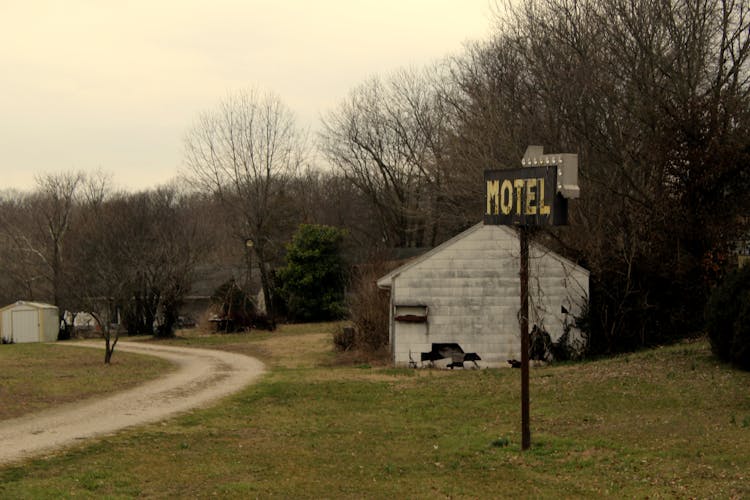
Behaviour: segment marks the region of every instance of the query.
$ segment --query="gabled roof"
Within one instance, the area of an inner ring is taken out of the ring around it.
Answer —
[[[483,225],[483,223],[479,223],[462,232],[450,239],[435,247],[429,251],[411,260],[405,264],[395,269],[377,280],[377,286],[380,288],[390,288],[391,284],[393,278],[410,268],[424,261],[460,240],[480,229]]]
[[[392,271],[377,280],[377,287],[386,289],[391,287],[392,281],[397,276],[415,266],[425,261],[453,245],[459,241],[484,228],[485,224],[480,222],[427,252]],[[538,249],[541,249],[543,253],[552,257],[564,264],[570,266],[577,268],[588,274],[588,270],[558,254],[537,243],[532,242],[531,246]],[[488,226],[505,232],[513,238],[517,238],[517,234],[515,230],[507,226]]]
[[[31,307],[37,309],[58,309],[57,306],[50,304],[36,302],[30,301],[24,301],[20,300],[16,302],[8,305],[4,307],[0,308],[0,312],[4,311],[13,307],[20,306],[26,306]]]

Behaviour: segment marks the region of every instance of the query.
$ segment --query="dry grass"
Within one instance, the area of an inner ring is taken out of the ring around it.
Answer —
[[[331,362],[334,357],[331,349],[332,343],[332,330],[341,323],[286,324],[279,326],[277,330],[272,332],[257,330],[245,333],[235,333],[229,334],[217,333],[202,327],[179,331],[176,338],[158,341],[176,345],[200,347],[231,351],[256,357],[272,368],[310,368]]]
[[[89,348],[76,348],[52,344],[13,344],[0,346],[0,421],[66,403],[126,389],[162,375],[171,369],[172,365],[166,361],[153,357],[115,351],[110,366],[103,363],[103,351]]]
[[[601,497],[709,497],[740,498],[750,496],[750,373],[738,372],[714,361],[705,342],[689,343],[607,360],[533,369],[531,379],[532,449],[520,452],[518,371],[509,369],[468,371],[412,370],[387,368],[311,366],[316,359],[324,363],[331,350],[324,331],[290,330],[256,336],[182,339],[175,342],[263,352],[274,369],[260,382],[212,409],[197,411],[168,422],[146,426],[53,458],[35,460],[18,467],[0,469],[0,497],[143,497],[383,498]]]

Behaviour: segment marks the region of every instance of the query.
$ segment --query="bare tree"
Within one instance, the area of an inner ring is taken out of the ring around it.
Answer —
[[[239,242],[251,241],[257,267],[259,271],[267,312],[273,318],[273,293],[270,268],[281,248],[281,235],[287,237],[293,231],[295,217],[290,212],[291,206],[287,186],[304,162],[306,151],[306,134],[297,127],[292,112],[274,95],[261,96],[254,90],[231,95],[212,111],[203,113],[185,137],[185,162],[188,178],[200,189],[217,197],[222,203],[230,220],[235,222],[235,234]]]
[[[131,282],[132,263],[129,259],[128,241],[124,236],[127,225],[130,221],[123,217],[126,195],[121,193],[115,195],[111,192],[105,179],[101,177],[86,187],[84,200],[82,202],[82,224],[77,248],[80,258],[73,274],[72,291],[75,297],[75,309],[90,314],[96,322],[105,341],[105,363],[110,364],[119,336],[120,307],[132,300],[132,290],[129,286]]]
[[[36,198],[32,209],[37,217],[36,228],[41,240],[45,242],[46,251],[39,251],[38,254],[50,271],[49,279],[52,285],[53,303],[59,307],[61,303],[61,295],[63,286],[64,242],[73,222],[74,213],[78,199],[80,188],[85,179],[85,175],[81,172],[73,173],[47,174],[36,178],[38,189]]]
[[[148,193],[149,212],[151,221],[149,233],[153,236],[147,239],[154,241],[154,245],[149,247],[135,266],[144,269],[144,274],[148,279],[144,287],[150,290],[157,299],[155,315],[157,326],[155,334],[166,337],[173,335],[180,307],[186,294],[190,291],[198,263],[206,253],[210,241],[198,230],[200,215],[193,205],[191,197],[181,192],[174,186],[167,186]]]
[[[324,129],[320,136],[320,147],[324,154],[340,173],[368,197],[381,222],[381,236],[389,245],[402,247],[434,245],[440,236],[442,209],[440,205],[445,173],[443,159],[446,116],[441,95],[437,69],[421,71],[400,71],[385,81],[375,78],[357,87],[338,109],[328,114],[323,123]]]
[[[640,346],[700,328],[702,306],[707,289],[706,258],[726,252],[733,239],[745,229],[742,216],[750,206],[738,193],[749,187],[746,166],[750,152],[750,86],[748,64],[750,49],[750,10],[746,2],[733,0],[652,2],[648,0],[529,0],[515,5],[501,21],[495,39],[473,47],[453,67],[461,93],[454,99],[452,157],[470,176],[483,163],[517,165],[524,146],[539,143],[553,150],[579,153],[582,198],[571,205],[571,228],[547,233],[564,252],[585,262],[592,271],[592,319],[598,332],[596,349],[604,351]]]
[[[18,199],[14,210],[4,211],[0,218],[0,224],[6,237],[16,250],[15,258],[25,266],[21,268],[27,276],[25,280],[29,283],[40,276],[43,283],[36,282],[37,287],[44,285],[39,291],[45,299],[58,306],[62,321],[67,304],[66,293],[67,259],[71,256],[65,244],[70,232],[74,229],[78,199],[85,176],[82,172],[65,172],[41,175],[36,177],[37,189],[30,194]],[[34,294],[30,285],[27,290],[30,296]]]
[[[49,288],[46,279],[46,270],[38,256],[32,248],[30,230],[33,225],[28,194],[17,192],[5,192],[0,203],[0,280],[1,286],[0,295],[4,304],[17,300],[35,300],[45,296]]]
[[[296,206],[295,210],[301,223],[325,225],[348,229],[348,251],[368,251],[374,247],[382,246],[381,230],[376,211],[365,195],[339,172],[333,172],[308,168],[291,184],[290,189]],[[354,262],[358,261],[355,257]]]

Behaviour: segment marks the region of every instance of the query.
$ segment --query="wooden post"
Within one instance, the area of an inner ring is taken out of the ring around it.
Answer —
[[[528,313],[529,308],[528,291],[528,282],[529,274],[528,270],[529,250],[529,229],[526,225],[519,226],[520,252],[520,281],[521,303],[520,319],[521,341],[521,413],[522,421],[521,425],[522,439],[522,450],[527,450],[530,446],[529,388],[529,336]]]

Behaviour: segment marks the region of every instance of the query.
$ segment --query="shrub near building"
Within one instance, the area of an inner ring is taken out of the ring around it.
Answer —
[[[726,277],[722,284],[714,289],[707,304],[705,318],[707,331],[711,342],[712,350],[716,356],[745,370],[750,370],[750,266],[746,266]]]

